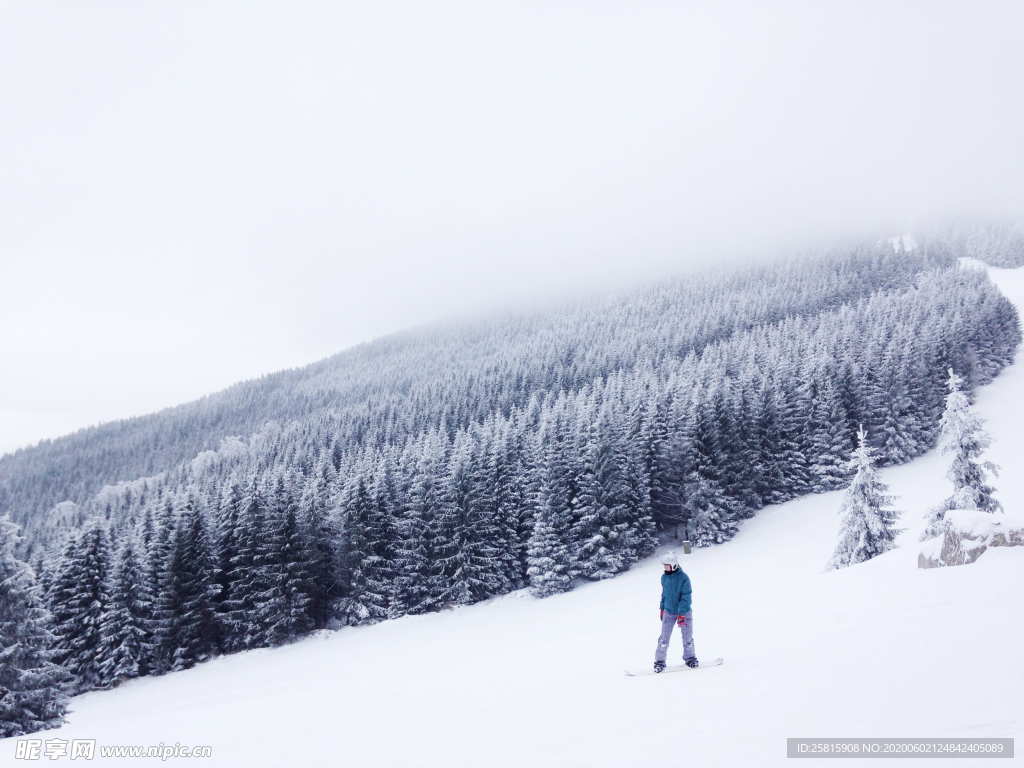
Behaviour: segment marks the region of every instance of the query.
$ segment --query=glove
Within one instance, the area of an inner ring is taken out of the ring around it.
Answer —
[[[681,627],[685,627],[686,619],[685,615],[678,615],[677,620],[677,626]]]
[[[660,611],[659,617],[662,621],[664,617],[664,611],[662,608]]]

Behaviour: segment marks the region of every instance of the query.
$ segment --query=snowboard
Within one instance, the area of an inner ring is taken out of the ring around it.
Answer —
[[[643,676],[661,674],[665,674],[680,671],[695,671],[721,665],[725,662],[722,657],[718,657],[712,660],[700,662],[699,666],[695,668],[690,668],[684,663],[669,665],[660,673],[655,673],[652,667],[642,670],[635,669],[625,671],[625,676]]]

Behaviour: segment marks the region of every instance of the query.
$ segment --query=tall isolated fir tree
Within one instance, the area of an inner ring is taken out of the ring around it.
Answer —
[[[829,563],[829,568],[836,569],[866,561],[893,548],[896,536],[900,531],[895,525],[898,515],[891,507],[893,499],[887,494],[888,488],[878,477],[873,452],[867,444],[865,431],[862,426],[857,433],[858,444],[851,463],[856,472],[848,489],[842,506],[839,539]]]
[[[953,454],[953,461],[947,474],[953,485],[953,493],[928,514],[926,526],[921,536],[922,540],[941,534],[944,528],[946,511],[957,509],[979,510],[990,513],[1001,511],[1001,505],[994,497],[994,488],[987,483],[987,473],[997,474],[999,467],[990,461],[980,461],[981,456],[991,443],[991,439],[984,429],[982,420],[972,409],[967,396],[962,389],[963,380],[950,368],[948,372],[945,409],[940,421],[939,445],[944,454]]]

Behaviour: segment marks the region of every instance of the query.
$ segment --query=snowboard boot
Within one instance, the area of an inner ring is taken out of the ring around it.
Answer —
[[[691,657],[684,660],[686,664],[689,668],[694,668],[698,667],[698,661],[696,657]]]
[[[663,661],[654,661],[654,672],[659,673],[664,671],[666,667],[666,663]]]

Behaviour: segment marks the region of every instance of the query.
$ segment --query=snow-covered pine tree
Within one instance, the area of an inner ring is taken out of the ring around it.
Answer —
[[[782,439],[780,424],[778,395],[774,381],[767,376],[763,376],[759,384],[754,407],[756,422],[752,430],[752,436],[757,446],[756,460],[758,470],[754,479],[754,490],[766,504],[783,502],[789,498],[782,462],[775,447]]]
[[[649,412],[645,438],[645,449],[650,476],[652,513],[659,530],[682,529],[689,520],[689,514],[683,503],[683,487],[685,439],[679,426],[682,422],[682,398],[674,396],[673,385],[669,383],[656,399]]]
[[[47,591],[44,596],[50,616],[51,628],[54,634],[54,660],[62,666],[70,654],[70,648],[62,644],[59,632],[60,627],[71,622],[76,612],[74,605],[77,595],[77,581],[76,560],[79,534],[68,537],[59,556],[54,563]]]
[[[794,360],[784,367],[776,383],[777,433],[775,453],[782,478],[781,490],[773,498],[777,502],[791,499],[810,491],[813,486],[806,449],[807,437],[806,427],[812,407],[809,388],[810,374]]]
[[[129,537],[123,543],[115,558],[108,590],[109,599],[102,621],[102,646],[100,661],[103,677],[115,685],[125,679],[148,674],[149,647],[150,641],[149,629],[152,618],[152,598],[132,541]]]
[[[51,563],[40,554],[38,554],[33,570],[36,576],[36,585],[39,591],[39,594],[45,598],[49,591],[50,580],[51,576]]]
[[[981,456],[991,443],[991,439],[983,427],[983,421],[972,409],[966,393],[962,389],[963,380],[950,367],[948,371],[945,409],[940,422],[940,448],[944,454],[953,454],[953,461],[947,474],[953,485],[953,493],[928,514],[926,526],[921,536],[922,540],[938,535],[943,531],[946,511],[957,509],[970,509],[993,513],[1001,510],[1001,505],[994,497],[995,489],[988,483],[987,474],[997,474],[998,466],[989,461],[980,461]]]
[[[815,400],[809,425],[810,435],[812,491],[823,492],[838,489],[849,482],[849,458],[853,450],[853,444],[848,429],[847,416],[838,391],[830,379],[826,379],[819,388]]]
[[[217,589],[214,579],[214,571],[203,513],[197,508],[194,500],[189,499],[178,517],[170,548],[164,589],[156,603],[156,617],[166,628],[163,637],[170,654],[172,670],[186,669],[213,656],[217,650],[218,625],[215,613],[214,599]]]
[[[865,431],[860,427],[857,435],[858,443],[850,464],[855,472],[841,508],[838,543],[829,562],[829,568],[837,569],[868,560],[893,548],[895,539],[900,530],[895,525],[899,514],[891,508],[893,499],[887,494],[888,488],[879,478],[875,466],[873,450],[868,446]]]
[[[530,398],[525,411],[513,413],[513,436],[515,457],[513,473],[521,496],[521,502],[515,514],[518,568],[516,588],[527,586],[529,582],[528,569],[528,549],[539,505],[542,470],[542,452],[539,442],[538,422],[540,410],[540,399],[534,396]]]
[[[329,452],[323,451],[312,474],[306,480],[299,503],[298,519],[300,528],[305,536],[310,553],[309,613],[312,618],[314,628],[324,628],[328,623],[331,602],[336,595],[335,553],[333,544],[337,536],[328,513],[330,490],[337,476]]]
[[[740,511],[738,503],[725,493],[719,482],[715,460],[718,437],[717,424],[707,409],[707,399],[696,394],[691,403],[685,429],[687,450],[685,455],[684,504],[691,516],[688,525],[688,534],[696,546],[703,547],[727,541],[735,535]]]
[[[719,405],[720,415],[720,428],[723,432],[723,442],[727,450],[724,458],[728,464],[726,473],[730,495],[737,500],[741,516],[745,518],[751,517],[764,503],[759,491],[760,456],[756,439],[756,398],[753,372],[748,368],[735,380],[726,380],[724,397]]]
[[[628,554],[628,568],[640,559],[653,553],[659,544],[651,504],[651,480],[643,445],[643,425],[645,421],[648,399],[634,393],[627,398],[626,403],[633,402],[633,407],[627,411],[623,405],[624,415],[620,435],[620,458],[626,489],[624,504],[627,541],[623,548]]]
[[[82,692],[107,687],[110,681],[105,677],[100,655],[102,648],[102,621],[108,602],[107,592],[110,566],[109,540],[102,521],[94,520],[69,544],[51,589],[50,603],[54,616],[58,647],[57,661],[75,677],[74,692]]]
[[[238,554],[239,521],[243,506],[243,495],[238,483],[233,477],[226,487],[216,511],[215,524],[213,536],[213,552],[216,569],[214,577],[217,588],[215,603],[219,627],[219,645],[228,650],[233,644],[230,617],[230,605],[232,597],[232,561]]]
[[[557,418],[542,427],[549,437],[544,441],[545,452],[538,496],[538,508],[532,533],[527,548],[528,576],[531,593],[538,597],[544,597],[571,589],[575,568],[569,544],[569,532],[572,522],[571,506],[576,493],[570,480],[566,441],[561,426]]]
[[[438,607],[472,603],[465,559],[468,553],[466,546],[467,507],[476,502],[471,484],[471,463],[469,439],[465,431],[460,430],[452,441],[445,472],[440,478],[438,500],[428,532],[432,554],[429,583],[433,602]]]
[[[524,480],[521,476],[523,469],[514,422],[490,419],[487,424],[488,443],[486,447],[485,465],[479,479],[496,529],[494,543],[496,561],[494,565],[496,595],[524,586],[522,559],[525,542],[520,540],[521,512],[525,505]]]
[[[286,596],[287,590],[287,564],[284,556],[286,523],[289,513],[294,514],[295,504],[288,484],[280,472],[275,478],[272,492],[269,497],[265,528],[265,537],[260,555],[261,567],[264,574],[264,589],[260,596],[258,622],[261,634],[256,643],[261,646],[275,646],[289,639],[290,610]]]
[[[295,507],[286,510],[282,520],[282,530],[276,538],[280,541],[283,585],[282,589],[285,612],[278,624],[271,627],[270,634],[280,641],[290,641],[315,628],[315,620],[311,611],[314,580],[315,552],[305,530],[300,526]]]
[[[559,531],[568,527],[564,522],[564,514],[557,511],[549,505],[545,505],[537,513],[533,533],[528,544],[528,575],[531,593],[537,597],[546,597],[556,593],[568,591],[572,583],[568,565],[570,557],[569,549]]]
[[[236,535],[235,553],[230,559],[230,569],[228,573],[228,596],[223,602],[222,621],[227,624],[226,646],[230,650],[240,650],[259,646],[262,639],[262,626],[260,622],[260,612],[267,585],[266,560],[267,524],[267,504],[257,476],[253,476],[243,499],[242,511],[239,517]]]
[[[481,477],[484,464],[483,451],[476,433],[461,429],[454,438],[446,476],[443,481],[439,507],[433,521],[434,582],[439,605],[467,605],[498,594],[503,579],[496,544],[501,532],[496,522],[493,505]]]
[[[156,500],[151,533],[143,529],[143,543],[148,534],[149,544],[146,549],[144,566],[148,592],[152,601],[152,606],[148,629],[149,639],[146,666],[150,674],[162,674],[171,669],[173,645],[167,637],[168,625],[158,614],[158,603],[165,591],[168,571],[167,567],[176,515],[173,500],[169,495]]]
[[[0,738],[22,735],[45,729],[58,727],[63,723],[67,705],[65,688],[72,676],[53,661],[55,639],[50,629],[50,616],[43,603],[32,569],[15,555],[15,549],[19,542],[18,527],[5,515],[0,521]]]
[[[864,350],[859,348],[855,351],[851,350],[845,351],[840,359],[836,361],[832,376],[841,411],[846,416],[846,433],[850,436],[848,450],[841,454],[841,461],[847,465],[855,445],[856,432],[869,416],[867,398],[860,395],[865,384],[859,358]]]
[[[907,374],[908,356],[913,341],[909,333],[895,335],[885,353],[885,361],[875,382],[875,389],[872,394],[876,401],[873,410],[881,417],[876,419],[878,439],[878,459],[881,464],[887,465],[903,463],[922,452],[918,437],[923,431],[919,426],[916,412],[918,407],[911,395],[912,377]]]
[[[379,518],[374,498],[371,494],[373,478],[367,476],[371,470],[365,466],[356,470],[347,484],[342,502],[344,522],[343,529],[344,543],[342,547],[345,579],[343,620],[350,625],[373,623],[387,618],[389,593],[391,588],[387,578],[388,559],[385,550],[388,545],[388,538],[384,529],[385,521]]]
[[[395,527],[393,599],[397,610],[412,614],[423,613],[433,609],[434,597],[431,588],[431,549],[430,532],[433,515],[439,503],[439,490],[440,469],[444,462],[445,441],[440,431],[433,431],[407,447],[402,463],[410,479],[407,495],[398,512]]]
[[[590,579],[610,578],[635,562],[636,554],[631,548],[633,543],[629,505],[631,492],[625,472],[623,437],[619,423],[613,417],[611,406],[606,403],[598,407],[598,413],[592,418],[585,409],[581,414],[583,430],[579,437],[580,455],[577,484],[579,489],[573,509],[574,520],[570,530],[570,539],[574,548],[574,559],[580,575]]]
[[[313,549],[298,521],[296,494],[300,484],[298,478],[279,475],[275,481],[266,523],[266,539],[261,558],[266,576],[266,588],[260,597],[258,622],[261,628],[258,645],[273,646],[288,642],[313,628],[313,618],[310,612],[311,596],[313,591],[312,572]]]
[[[606,506],[599,471],[599,464],[607,466],[606,456],[609,450],[607,445],[602,445],[596,424],[587,431],[580,449],[579,474],[576,480],[579,490],[574,499],[573,520],[569,535],[573,553],[572,557],[580,576],[591,579],[611,578],[619,571],[620,563],[616,554],[612,549],[612,538],[618,534],[611,528],[614,511]],[[590,419],[583,419],[584,424],[588,423]]]

